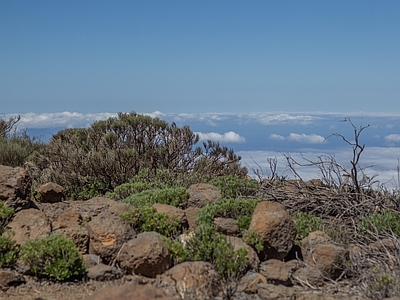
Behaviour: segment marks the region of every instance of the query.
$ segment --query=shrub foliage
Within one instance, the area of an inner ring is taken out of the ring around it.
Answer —
[[[175,218],[169,218],[167,214],[157,212],[155,208],[146,206],[139,208],[124,213],[120,216],[138,232],[154,231],[168,237],[171,237],[177,234],[181,230],[182,225],[179,219]]]
[[[117,117],[95,122],[89,128],[69,129],[63,130],[54,135],[51,139],[42,158],[41,164],[49,170],[49,180],[56,182],[66,188],[70,187],[78,189],[86,188],[96,184],[103,188],[99,192],[103,194],[122,184],[126,183],[143,169],[147,169],[149,175],[154,177],[158,170],[169,170],[172,177],[176,177],[180,174],[194,174],[198,171],[210,178],[221,175],[243,175],[247,173],[246,169],[241,167],[239,163],[241,158],[235,155],[233,151],[221,146],[217,143],[209,141],[204,144],[204,152],[197,144],[200,138],[187,126],[179,127],[174,123],[170,124],[160,119],[132,112],[130,113],[118,113]],[[203,166],[206,161],[207,167]]]
[[[248,229],[250,224],[251,218],[256,206],[260,201],[260,200],[238,198],[236,199],[228,198],[230,199],[222,199],[218,201],[212,202],[209,203],[199,210],[197,214],[196,223],[199,224],[213,224],[215,218],[220,217],[237,219],[239,227],[242,231]]]
[[[33,273],[37,276],[43,276],[62,281],[70,278],[74,276],[80,276],[85,274],[85,270],[84,263],[74,243],[68,239],[60,235],[52,235],[37,241],[28,241],[21,246],[20,251],[20,256],[22,261],[28,264],[32,273]]]

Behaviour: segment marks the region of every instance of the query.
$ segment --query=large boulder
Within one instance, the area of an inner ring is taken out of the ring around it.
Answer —
[[[214,224],[217,231],[225,235],[232,236],[238,236],[241,234],[239,226],[237,220],[232,218],[224,218],[220,217],[214,219]]]
[[[192,206],[194,207],[190,207],[186,208],[185,213],[188,224],[190,230],[194,230],[197,226],[196,221],[198,211],[199,213],[200,208],[196,207]]]
[[[70,207],[61,213],[56,220],[52,222],[52,229],[55,230],[81,226],[83,218],[77,209],[73,207]]]
[[[271,259],[261,263],[259,273],[265,277],[268,283],[279,284],[288,286],[292,285],[291,277],[292,273],[301,267],[300,262],[293,260],[289,262],[284,262],[280,260]]]
[[[42,185],[37,188],[35,192],[35,197],[39,202],[54,203],[60,202],[65,199],[64,191],[63,187],[55,183],[51,182]]]
[[[56,233],[61,235],[67,238],[72,241],[73,241],[79,252],[79,253],[83,255],[88,253],[89,238],[89,234],[87,229],[83,227],[79,226],[74,226],[76,227],[71,227],[59,229],[55,231]]]
[[[281,260],[285,258],[291,249],[296,235],[296,230],[294,222],[285,207],[279,203],[264,201],[259,203],[258,203],[252,216],[251,222],[249,227],[249,231],[255,231],[260,235],[264,242],[264,251],[260,255],[260,260],[273,259]]]
[[[345,267],[345,263],[349,256],[349,251],[346,249],[333,244],[321,244],[315,246],[306,256],[305,261],[308,265],[317,267],[322,273],[326,277],[333,279],[337,279],[342,273]]]
[[[153,278],[169,269],[173,265],[173,260],[168,247],[164,241],[164,237],[160,234],[155,232],[145,232],[137,235],[137,237],[127,242],[121,250],[118,259],[121,268],[129,274],[137,274]]]
[[[32,182],[31,178],[27,172],[27,171],[20,167],[13,168],[8,166],[0,165],[0,201],[3,201],[8,207],[13,207],[16,211],[20,209],[29,207],[30,203],[29,199],[29,195]]]
[[[118,252],[120,250],[124,243],[135,237],[136,233],[132,227],[127,224],[119,217],[107,211],[103,211],[90,220],[86,225],[86,229],[88,230],[90,239],[89,244],[89,254],[95,254],[101,257],[106,264],[110,263],[115,259]]]
[[[122,277],[123,275],[121,271],[115,267],[106,265],[105,265],[101,263],[87,268],[87,272],[86,276],[90,279],[98,281],[107,281],[117,279]]]
[[[217,201],[221,199],[221,193],[219,189],[215,186],[210,184],[204,183],[197,183],[199,184],[194,184],[189,187],[188,190],[190,196],[188,200],[188,206],[191,207],[191,206],[200,208],[207,204],[207,203]]]
[[[73,205],[80,213],[84,219],[90,219],[96,216],[105,211],[109,211],[111,213],[115,215],[115,212],[110,210],[111,207],[118,203],[118,202],[109,198],[103,197],[95,197],[85,201],[75,201]]]
[[[177,292],[181,299],[213,299],[220,294],[222,288],[220,275],[218,274],[210,263],[201,261],[194,262],[186,262],[179,264],[157,277],[156,285],[165,288],[173,292]]]
[[[336,245],[332,243],[331,239],[328,235],[320,231],[311,232],[311,233],[301,241],[304,249],[304,259],[307,265],[311,267],[315,267],[319,269],[325,277],[335,279],[339,277],[343,271],[345,262],[349,257],[349,250],[342,247]]]
[[[7,225],[7,229],[9,229],[14,232],[13,240],[15,240],[18,246],[22,244],[28,240],[37,240],[45,237],[51,234],[51,224],[47,217],[41,211],[36,209],[31,208],[29,209],[21,210],[15,214],[12,221]]]
[[[267,279],[262,275],[260,273],[254,272],[247,272],[241,279],[238,286],[237,291],[239,292],[243,292],[253,294],[257,293],[258,287],[256,286],[260,283],[267,283]]]

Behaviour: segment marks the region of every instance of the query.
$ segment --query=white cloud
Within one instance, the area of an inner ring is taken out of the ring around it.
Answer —
[[[265,125],[270,125],[286,123],[290,123],[309,124],[313,121],[320,118],[315,116],[307,115],[287,114],[281,113],[283,114],[249,114],[249,117],[257,120],[260,124]]]
[[[146,113],[144,114],[153,118],[156,118],[157,117],[161,119],[165,116],[165,114],[159,111],[155,111],[151,113]]]
[[[207,140],[230,143],[241,143],[245,142],[245,138],[239,135],[239,134],[232,131],[230,131],[223,134],[213,132],[207,133],[195,132],[199,135],[199,139],[204,141]]]
[[[319,135],[315,134],[304,134],[290,133],[290,135],[286,137],[283,136],[278,134],[270,134],[269,139],[277,141],[282,141],[287,140],[301,143],[312,144],[321,144],[325,142],[326,140],[325,138]]]
[[[310,135],[304,134],[290,133],[289,137],[288,135],[288,140],[294,141],[302,143],[313,144],[321,144],[325,142],[325,138],[322,136],[314,134],[308,134]]]
[[[87,127],[91,125],[94,121],[104,120],[110,117],[114,117],[118,114],[114,113],[88,113],[66,112],[61,112],[57,113],[43,113],[39,114],[31,113],[20,114],[21,119],[17,124],[19,128],[41,128],[64,127]],[[15,115],[9,115],[1,115],[0,118],[7,119],[11,117],[15,117]]]
[[[385,140],[386,142],[395,143],[400,142],[400,134],[390,134],[386,136],[385,135]]]
[[[281,141],[285,140],[285,137],[281,135],[275,134],[271,134],[269,137],[269,139],[274,140]]]

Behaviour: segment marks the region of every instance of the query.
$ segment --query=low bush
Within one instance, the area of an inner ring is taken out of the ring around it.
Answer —
[[[14,214],[14,209],[5,205],[4,204],[4,203],[0,201],[0,235],[1,235],[5,227],[13,216]]]
[[[215,231],[213,226],[203,224],[195,228],[194,235],[184,246],[178,241],[167,240],[171,252],[177,262],[192,261],[204,261],[212,263],[221,276],[226,279],[238,279],[243,275],[249,266],[249,261],[247,257],[247,250],[243,248],[235,251],[232,245],[227,241],[225,236]]]
[[[145,190],[139,193],[130,196],[124,199],[124,202],[131,204],[138,208],[146,206],[150,206],[156,203],[166,204],[181,208],[186,208],[189,195],[187,189],[182,187],[176,188],[169,188],[149,190]]]
[[[17,259],[18,249],[17,249],[15,241],[12,240],[10,236],[1,236],[0,234],[0,268],[5,267],[9,267],[13,265],[16,261]]]
[[[222,176],[212,179],[209,183],[219,188],[221,192],[223,198],[233,198],[246,196],[253,195],[258,191],[259,185],[257,181],[252,179],[244,178],[237,176],[228,175],[226,176]]]
[[[154,207],[141,207],[128,212],[126,212],[121,215],[122,219],[132,226],[137,232],[155,231],[165,236],[170,237],[176,235],[181,229],[182,225],[179,219],[175,218],[169,218],[167,214],[157,212]]]
[[[386,209],[379,213],[362,219],[360,224],[357,229],[357,231],[360,237],[369,237],[376,234],[378,235],[387,234],[393,234],[400,237],[400,213],[392,210]]]
[[[264,249],[264,242],[261,236],[255,231],[246,231],[243,235],[243,241],[247,244],[253,248],[258,252],[262,252]]]
[[[74,243],[61,235],[52,235],[36,241],[29,240],[20,247],[20,259],[30,267],[30,271],[37,276],[42,276],[47,277],[61,281],[68,279],[74,276],[81,276],[85,274],[85,270],[84,263]]]
[[[104,188],[99,194],[104,196],[104,192],[111,192],[118,186],[127,182],[141,171],[147,169],[150,177],[159,178],[163,181],[178,182],[185,178],[190,178],[190,181],[205,177],[212,178],[221,174],[247,174],[247,169],[240,167],[240,159],[233,151],[214,143],[210,142],[204,150],[198,146],[199,136],[190,130],[188,126],[179,127],[174,123],[170,124],[160,119],[133,112],[129,113],[118,113],[117,117],[111,117],[106,120],[96,121],[88,128],[77,128],[61,130],[50,139],[42,158],[38,163],[46,165],[49,180],[57,183],[69,190],[73,190],[75,194],[79,194],[79,190],[89,187],[95,183],[101,183]],[[199,162],[202,158],[211,161],[213,169],[202,169],[197,167]],[[162,174],[158,174],[159,170],[167,170]],[[207,174],[199,177],[200,172]]]
[[[247,199],[240,199],[242,198],[234,199],[230,198],[228,199],[222,199],[218,201],[208,203],[204,207],[200,209],[197,215],[196,222],[198,224],[213,224],[215,218],[220,217],[237,219],[240,230],[245,230],[249,227],[252,215],[256,206],[261,200]]]
[[[296,228],[296,232],[297,232],[295,240],[299,242],[304,238],[310,233],[314,231],[322,231],[324,228],[324,221],[320,218],[314,215],[302,212],[296,212],[293,217],[293,220],[295,224]]]

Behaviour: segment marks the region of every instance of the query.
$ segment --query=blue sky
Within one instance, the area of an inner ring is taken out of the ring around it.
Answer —
[[[290,1],[88,1],[32,1],[6,0],[0,3],[0,114],[17,113],[40,113],[69,112],[92,113],[125,111],[174,113],[287,111],[370,112],[400,112],[399,98],[400,92],[400,0],[322,1],[318,0]]]

